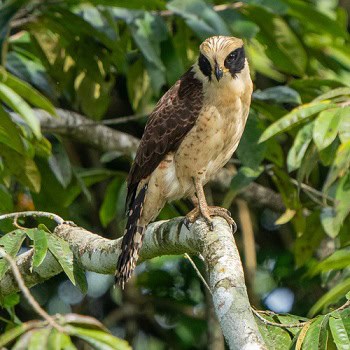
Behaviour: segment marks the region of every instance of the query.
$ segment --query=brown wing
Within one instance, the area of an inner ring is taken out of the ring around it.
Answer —
[[[127,204],[135,196],[137,187],[139,182],[150,175],[164,158],[166,154],[177,149],[185,136],[191,129],[194,125],[201,109],[203,98],[202,83],[194,77],[194,74],[191,69],[176,82],[174,86],[167,91],[157,104],[146,125],[144,133],[137,151],[136,157],[129,174],[128,181],[128,189]]]

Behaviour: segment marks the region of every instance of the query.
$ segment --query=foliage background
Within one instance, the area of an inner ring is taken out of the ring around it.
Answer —
[[[64,131],[41,128],[36,108],[42,108],[55,117],[55,108],[78,112],[95,122],[91,127],[110,121],[112,128],[140,138],[146,118],[159,98],[196,59],[200,42],[210,35],[234,35],[244,39],[255,86],[254,98],[244,137],[221,182],[207,186],[207,194],[212,202],[230,209],[239,226],[237,236],[246,270],[249,293],[254,306],[298,315],[297,319],[323,314],[344,303],[346,294],[350,289],[349,251],[350,235],[350,77],[349,2],[333,0],[250,0],[228,3],[220,1],[151,0],[146,2],[134,0],[46,1],[0,0],[0,44],[1,52],[0,87],[0,213],[34,209],[54,212],[108,238],[121,237],[124,226],[125,179],[132,160],[132,154],[123,154],[118,150],[103,152],[65,135]],[[31,290],[39,302],[51,313],[72,311],[93,316],[100,320],[116,335],[126,339],[137,349],[205,349],[208,337],[206,311],[209,307],[205,289],[187,260],[182,257],[162,257],[138,266],[136,277],[124,292],[111,288],[111,277],[87,273],[88,293],[85,297],[63,274]],[[340,339],[349,347],[349,314],[320,318],[304,344],[320,343],[320,348],[340,348],[337,329],[329,319],[342,320],[345,333]],[[34,317],[24,300],[13,297],[3,303],[2,318],[25,321]],[[296,332],[269,329],[266,337],[271,339],[271,348],[288,349]],[[263,206],[257,191],[248,202],[242,196],[254,182],[278,194],[272,203]],[[166,206],[158,218],[163,219],[186,214],[192,208],[185,199]],[[1,221],[0,231],[4,234],[12,230],[10,222]],[[256,241],[247,244],[247,229],[252,226]],[[115,118],[130,115],[140,116],[121,124]],[[26,220],[26,226],[37,227],[37,220]],[[321,331],[329,335],[322,340],[319,336]],[[248,211],[248,219],[242,219]]]

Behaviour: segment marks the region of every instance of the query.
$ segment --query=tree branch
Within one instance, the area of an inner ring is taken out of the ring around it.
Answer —
[[[103,152],[112,151],[118,151],[123,154],[133,156],[137,149],[139,143],[139,139],[130,135],[97,123],[75,112],[62,109],[56,109],[59,118],[55,118],[45,111],[37,109],[34,111],[40,120],[42,131],[47,132],[56,133],[63,136],[70,137],[77,141],[91,146]]]
[[[206,264],[208,276],[208,282],[213,295],[214,306],[225,337],[231,349],[266,349],[254,319],[248,299],[240,257],[231,230],[224,219],[215,218],[213,231],[209,231],[204,221],[197,221],[189,230],[182,224],[183,218],[177,218],[172,220],[156,222],[148,226],[143,246],[141,250],[140,261],[162,255],[175,254],[202,254]],[[105,239],[82,228],[72,226],[64,223],[57,226],[54,233],[68,242],[78,261],[86,270],[108,274],[114,273],[116,261],[120,251],[121,239],[113,240]],[[30,260],[33,254],[32,250],[21,255],[17,259],[17,264],[27,286],[29,287],[48,279],[62,271],[61,267],[51,253],[48,253],[44,261],[41,265],[30,272]],[[4,295],[17,291],[18,287],[11,271],[8,271],[0,282],[0,294]]]

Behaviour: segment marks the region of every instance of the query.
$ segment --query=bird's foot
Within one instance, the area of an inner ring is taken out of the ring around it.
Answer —
[[[231,214],[227,209],[221,207],[215,206],[209,206],[204,209],[200,210],[198,206],[195,208],[186,215],[184,222],[185,226],[189,229],[190,224],[194,223],[199,217],[203,217],[209,227],[212,232],[214,228],[213,219],[210,217],[218,216],[223,217],[232,228],[234,234],[237,230],[237,226],[234,220],[232,219]]]

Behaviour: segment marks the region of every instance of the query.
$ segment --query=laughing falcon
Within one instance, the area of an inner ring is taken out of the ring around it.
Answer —
[[[134,161],[128,177],[128,192],[127,197],[128,219],[116,271],[116,282],[123,287],[135,267],[147,224],[155,219],[166,202],[185,197],[191,197],[195,207],[186,217],[187,222],[193,222],[201,215],[212,229],[212,216],[223,216],[232,226],[234,222],[226,209],[208,206],[204,194],[203,187],[228,161],[237,147],[243,133],[249,111],[252,92],[252,83],[242,40],[234,37],[216,36],[207,39],[201,44],[198,60],[164,95],[157,104],[149,118]]]

